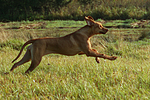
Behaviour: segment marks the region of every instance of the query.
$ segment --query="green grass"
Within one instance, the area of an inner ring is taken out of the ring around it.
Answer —
[[[146,59],[137,59],[130,57],[124,58],[120,57],[115,61],[110,61],[101,59],[100,64],[97,64],[94,58],[88,58],[85,56],[79,56],[69,57],[57,55],[47,56],[44,57],[40,65],[28,76],[23,73],[29,67],[29,63],[19,67],[12,72],[8,75],[4,75],[3,72],[7,72],[11,67],[13,65],[9,62],[15,57],[18,52],[10,49],[6,49],[7,51],[3,57],[1,60],[1,87],[0,94],[1,99],[47,99],[51,99],[49,98],[56,99],[115,99],[148,99],[150,94],[149,89],[149,74],[150,76],[149,67],[149,59],[145,60]]]
[[[112,61],[101,59],[99,64],[96,63],[95,58],[87,57],[84,55],[79,56],[79,55],[68,57],[69,56],[57,55],[53,54],[44,56],[40,64],[33,72],[28,75],[23,74],[28,68],[30,66],[30,62],[18,67],[14,71],[7,75],[4,73],[9,71],[13,64],[10,62],[15,58],[19,52],[20,46],[26,41],[32,38],[43,37],[47,36],[56,37],[62,36],[69,33],[73,32],[79,28],[78,24],[82,26],[86,22],[75,22],[71,21],[71,23],[67,22],[63,22],[59,25],[59,21],[55,21],[54,20],[55,24],[47,24],[47,29],[13,29],[15,30],[2,28],[0,30],[1,39],[0,37],[0,45],[4,44],[6,45],[0,47],[0,100],[19,99],[27,99],[48,100],[50,99],[55,100],[59,99],[62,100],[66,99],[71,100],[79,100],[81,99],[90,100],[94,99],[97,100],[110,99],[108,100],[117,99],[132,100],[136,99],[149,100],[150,98],[150,72],[149,68],[150,56],[150,42],[149,37],[139,40],[137,39],[140,37],[140,33],[144,31],[149,31],[149,29],[109,29],[108,34],[95,36],[91,39],[92,43],[92,47],[97,49],[99,52],[104,53],[110,55],[115,55],[118,57],[116,61]],[[25,52],[25,49],[22,54],[18,61],[22,58],[22,57]],[[105,50],[101,45],[101,43],[106,46]],[[57,28],[53,26],[62,27],[63,26],[65,28]],[[15,23],[16,26],[21,23]],[[9,24],[7,23],[8,26],[4,26],[9,28]],[[18,46],[18,49],[13,48]],[[35,23],[34,21],[29,23]]]

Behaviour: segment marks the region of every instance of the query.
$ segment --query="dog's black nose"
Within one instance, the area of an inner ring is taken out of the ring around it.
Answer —
[[[109,29],[106,29],[106,33],[108,30]]]

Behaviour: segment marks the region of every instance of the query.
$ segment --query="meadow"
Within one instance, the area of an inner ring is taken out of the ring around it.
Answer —
[[[150,98],[150,69],[149,71],[150,63],[150,30],[148,25],[146,28],[115,28],[115,26],[122,25],[123,27],[125,22],[126,21],[120,20],[115,20],[117,21],[102,23],[107,27],[113,26],[113,28],[109,28],[109,32],[104,35],[99,35],[93,36],[91,40],[93,48],[97,49],[99,52],[104,53],[110,55],[114,55],[118,57],[115,61],[100,59],[100,64],[96,63],[95,58],[90,57],[86,57],[86,55],[66,56],[54,54],[47,55],[43,57],[42,61],[38,67],[34,71],[28,75],[24,74],[25,70],[30,66],[30,62],[18,67],[12,72],[6,75],[4,73],[9,71],[13,64],[11,62],[17,55],[21,47],[27,40],[40,37],[60,37],[75,31],[80,28],[87,24],[83,21],[76,21],[68,20],[64,21],[56,20],[54,21],[24,21],[18,22],[0,23],[0,100],[20,100],[24,99],[43,100],[108,100],[121,100],[119,99],[128,100],[136,100],[134,99],[149,100]],[[135,21],[127,20],[129,23],[124,26],[131,26],[130,22],[134,22]],[[20,58],[22,57],[26,50],[24,50]],[[100,18],[98,21],[102,21]]]

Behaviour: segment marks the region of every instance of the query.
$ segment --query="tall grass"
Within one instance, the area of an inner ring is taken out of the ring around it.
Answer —
[[[106,60],[101,59],[100,64],[97,64],[94,60],[94,58],[88,58],[85,56],[73,56],[75,57],[57,56],[53,55],[44,57],[40,65],[28,76],[24,75],[24,71],[29,67],[29,63],[19,67],[7,76],[2,73],[8,71],[11,67],[10,61],[15,57],[18,52],[9,49],[5,49],[8,51],[5,53],[6,57],[3,54],[3,59],[1,59],[1,86],[0,93],[1,99],[149,99],[149,74],[150,76],[149,67],[149,60],[137,59],[130,57],[123,58],[119,57],[116,61],[113,62]]]
[[[125,99],[130,100],[137,99],[150,100],[150,72],[149,68],[150,54],[150,42],[148,38],[145,38],[139,41],[140,33],[144,30],[138,29],[109,29],[108,34],[94,36],[91,40],[93,48],[96,48],[99,52],[104,53],[110,55],[115,55],[118,57],[116,61],[112,61],[101,59],[99,64],[96,63],[95,58],[89,57],[84,56],[86,55],[78,55],[70,57],[66,56],[53,54],[44,56],[40,64],[33,72],[28,75],[23,74],[27,70],[30,64],[30,62],[18,67],[14,71],[7,75],[4,74],[4,72],[8,72],[13,64],[10,62],[15,58],[19,51],[17,49],[11,48],[14,46],[18,47],[27,40],[31,38],[43,37],[48,36],[55,37],[64,35],[74,31],[78,29],[78,27],[72,28],[68,27],[65,20],[64,24],[62,25],[66,25],[66,28],[55,28],[48,25],[49,29],[34,29],[26,30],[28,29],[11,30],[5,29],[1,30],[1,36],[6,38],[0,38],[1,40],[0,44],[7,44],[7,45],[0,47],[0,100],[13,99],[36,99],[47,100],[52,99],[56,100],[58,99],[65,100],[63,99],[75,100],[86,99],[90,100],[95,99]],[[107,48],[105,49],[101,46],[101,42]],[[25,52],[24,49],[23,53],[19,59],[22,57]],[[80,25],[82,23],[75,23]],[[131,38],[130,40],[127,38]]]

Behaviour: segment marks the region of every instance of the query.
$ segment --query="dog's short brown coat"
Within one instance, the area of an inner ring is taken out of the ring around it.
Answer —
[[[90,40],[91,36],[98,34],[104,34],[109,30],[105,28],[104,28],[101,23],[97,22],[95,22],[93,18],[89,16],[87,17],[85,17],[85,19],[87,23],[87,25],[76,31],[63,37],[55,38],[43,38],[33,39],[26,42],[21,49],[19,54],[18,55],[12,62],[13,62],[18,59],[22,52],[25,46],[31,43],[33,43],[29,46],[28,46],[27,50],[23,58],[18,62],[13,65],[10,71],[13,71],[16,67],[21,65],[31,60],[31,64],[29,68],[25,73],[28,73],[34,70],[39,64],[41,62],[42,56],[53,53],[65,55],[70,56],[72,56],[77,54],[82,55],[80,54],[85,54],[88,56],[92,57],[96,57],[96,60],[99,64],[99,59],[97,58],[102,58],[112,60],[114,60],[118,57],[113,56],[109,56],[104,54],[99,53],[94,49],[91,48],[91,45]]]

